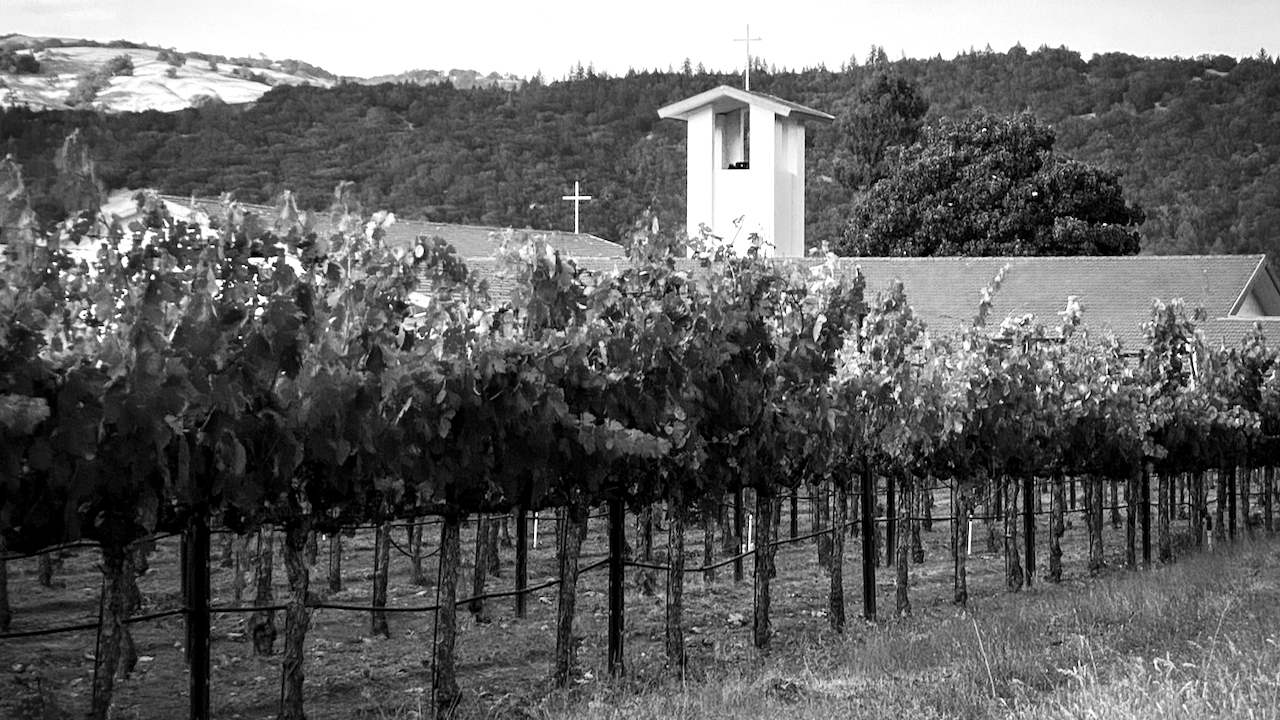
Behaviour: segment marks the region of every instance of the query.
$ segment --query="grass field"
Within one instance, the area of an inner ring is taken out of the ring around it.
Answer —
[[[925,534],[926,563],[910,568],[914,616],[868,624],[856,619],[861,612],[859,543],[849,543],[845,565],[849,626],[843,636],[832,633],[826,617],[828,578],[817,564],[812,541],[780,548],[773,591],[774,642],[764,657],[751,647],[751,580],[735,585],[728,567],[709,585],[692,573],[686,579],[686,632],[691,665],[685,679],[671,679],[662,666],[663,594],[643,597],[632,583],[627,592],[626,678],[612,680],[605,671],[606,578],[602,568],[580,579],[576,632],[581,638],[578,675],[569,691],[552,691],[549,684],[554,640],[555,590],[542,590],[530,598],[528,618],[515,619],[511,600],[491,602],[485,624],[460,613],[459,678],[465,696],[458,717],[653,718],[1014,717],[1280,717],[1280,546],[1269,540],[1182,556],[1175,565],[1136,573],[1110,568],[1097,578],[1086,578],[1083,530],[1077,522],[1064,540],[1066,575],[1061,585],[1048,585],[1038,576],[1033,587],[1013,596],[1004,592],[1001,557],[977,553],[970,557],[970,609],[962,614],[952,604],[946,523]],[[306,705],[310,719],[428,717],[433,616],[429,613],[391,615],[392,638],[371,637],[366,613],[317,610],[308,639]],[[0,642],[0,719],[77,717],[88,707],[95,634],[80,632]],[[274,718],[279,697],[279,657],[253,657],[242,614],[214,616],[212,693],[214,718]],[[117,686],[115,718],[185,718],[187,685],[181,617],[133,626],[142,661],[134,675]],[[95,550],[77,550],[55,577],[61,587],[44,589],[35,582],[35,559],[9,563],[15,631],[95,620],[100,579]],[[161,542],[141,583],[146,612],[178,606],[177,540]],[[328,600],[366,605],[371,597],[372,531],[345,540],[343,591]],[[390,606],[432,605],[435,588],[409,585],[407,559],[393,550]],[[531,584],[554,575],[554,527],[545,521],[529,564]],[[604,556],[605,523],[593,520],[582,564]],[[892,616],[892,572],[882,567],[877,587],[882,619]],[[230,603],[230,573],[214,562],[215,604]],[[1106,525],[1108,566],[1122,564],[1122,531]],[[511,587],[513,556],[503,550],[503,577],[490,581],[489,590]],[[470,586],[470,534],[464,529],[463,596]],[[700,564],[701,532],[688,534],[689,566]],[[315,585],[323,585],[326,546],[322,541]],[[287,595],[277,558],[276,598]],[[1048,564],[1042,526],[1038,564]]]

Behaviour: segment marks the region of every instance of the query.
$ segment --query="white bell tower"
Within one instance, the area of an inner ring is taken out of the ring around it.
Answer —
[[[781,257],[804,257],[805,119],[829,124],[835,119],[831,115],[768,95],[722,86],[658,109],[660,118],[682,120],[688,124],[687,157],[687,232],[693,236],[704,223],[742,255],[751,244],[750,235],[757,234],[764,240],[765,255]]]

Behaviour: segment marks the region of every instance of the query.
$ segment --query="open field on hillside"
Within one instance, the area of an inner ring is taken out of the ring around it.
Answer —
[[[775,636],[770,654],[761,658],[751,646],[751,577],[735,586],[729,566],[708,586],[699,575],[687,575],[685,602],[690,669],[684,685],[666,679],[663,669],[663,591],[645,598],[633,583],[627,591],[626,679],[611,680],[606,673],[606,577],[602,568],[581,577],[578,598],[579,672],[571,692],[551,692],[549,681],[554,643],[555,589],[534,593],[526,620],[516,619],[511,600],[490,601],[485,624],[460,612],[459,677],[465,695],[459,717],[809,717],[901,715],[948,717],[1075,715],[1100,707],[1101,716],[1160,710],[1151,717],[1273,715],[1280,706],[1280,650],[1275,646],[1280,617],[1280,553],[1272,545],[1181,558],[1176,566],[1133,575],[1109,569],[1099,581],[1086,580],[1084,530],[1077,521],[1064,539],[1066,579],[1051,587],[1038,576],[1033,587],[1015,596],[1004,593],[1002,560],[976,539],[970,562],[970,614],[959,614],[950,602],[952,581],[945,522],[924,534],[927,562],[911,567],[914,617],[862,624],[858,543],[848,543],[845,565],[849,627],[844,637],[833,634],[825,617],[829,581],[816,562],[812,540],[779,548],[772,606]],[[310,719],[417,717],[430,714],[432,614],[391,614],[391,639],[371,636],[365,612],[316,611],[308,639],[306,704]],[[95,639],[92,631],[1,641],[0,716],[52,718],[78,715],[88,704]],[[274,718],[280,693],[280,657],[253,657],[243,614],[214,616],[212,693],[215,718]],[[134,676],[117,687],[117,718],[184,718],[187,708],[182,619],[176,617],[133,626],[141,661]],[[36,584],[34,559],[9,563],[16,631],[95,620],[100,579],[95,549],[79,549],[66,559],[51,590]],[[176,539],[162,540],[140,585],[146,612],[180,605]],[[344,543],[344,590],[329,601],[369,604],[373,531],[360,531]],[[431,605],[434,601],[434,560],[428,561],[429,586],[410,585],[407,558],[393,549],[390,606]],[[531,585],[554,576],[554,525],[544,521],[529,564]],[[605,527],[604,520],[592,520],[582,566],[605,556]],[[231,573],[213,559],[214,604],[229,605]],[[881,617],[892,617],[892,570],[883,567],[877,577]],[[1122,565],[1123,531],[1106,525],[1108,565]],[[460,594],[469,595],[473,541],[464,527],[464,566]],[[490,581],[489,589],[511,587],[513,556],[503,549],[503,578]],[[688,565],[700,565],[701,531],[687,534]],[[323,586],[326,545],[322,540],[314,587]],[[277,558],[276,599],[288,595]],[[1041,536],[1038,565],[1047,565],[1047,546]],[[1140,691],[1153,695],[1152,702],[1134,705]],[[658,558],[666,551],[658,533]]]

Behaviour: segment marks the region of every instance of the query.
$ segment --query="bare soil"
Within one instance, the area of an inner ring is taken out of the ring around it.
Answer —
[[[434,613],[398,613],[390,615],[391,639],[371,635],[367,613],[324,609],[314,613],[308,639],[306,698],[308,717],[314,720],[429,716]],[[513,598],[488,602],[484,623],[460,611],[458,676],[464,695],[459,717],[527,717],[554,695],[549,684],[553,661],[556,590],[549,587],[529,598],[527,618],[516,619]],[[79,717],[89,707],[96,633],[85,631],[0,641],[0,719]],[[847,542],[844,568],[848,624],[844,637],[832,633],[826,616],[829,578],[818,564],[813,539],[779,547],[772,598],[775,658],[814,644],[856,641],[870,627],[862,622],[860,542]],[[744,583],[734,584],[732,566],[719,569],[715,583],[705,583],[700,572],[685,575],[685,625],[691,675],[732,664],[748,667],[762,660],[751,644],[752,580],[749,558]],[[189,712],[183,617],[174,617],[131,625],[141,661],[133,675],[116,685],[114,718],[182,718]],[[254,657],[244,612],[213,616],[211,709],[215,718],[275,718],[280,696],[280,656]],[[97,621],[102,578],[96,549],[69,551],[51,589],[38,586],[35,558],[9,562],[15,632]],[[628,569],[625,653],[628,683],[645,686],[663,677],[664,587],[660,571],[655,596],[639,593],[639,569]],[[607,578],[603,567],[580,577],[575,632],[581,639],[575,685],[588,690],[606,676]],[[914,622],[954,614],[948,522],[938,521],[923,537],[927,559],[910,570]],[[161,540],[139,585],[144,599],[141,614],[181,606],[177,538]],[[327,596],[328,601],[368,605],[372,596],[373,530],[361,530],[343,540],[343,592]],[[970,606],[1007,601],[1001,556],[986,553],[985,529],[978,522],[968,563]],[[397,527],[391,563],[389,607],[427,606],[435,603],[436,558],[427,559],[428,586],[410,585],[406,532]],[[1081,515],[1071,513],[1064,543],[1064,583],[1085,580],[1087,543]],[[555,525],[544,516],[528,563],[530,585],[555,577]],[[232,604],[232,571],[219,566],[220,538],[215,536],[212,563],[213,604]],[[884,566],[876,573],[880,622],[893,622],[893,572]],[[582,560],[584,566],[606,555],[605,519],[592,518]],[[1036,577],[1028,593],[1035,593],[1049,564],[1046,515],[1038,517]],[[1109,568],[1123,565],[1124,527],[1112,528],[1108,515],[1104,540]],[[514,550],[501,549],[502,576],[488,582],[488,591],[514,588]],[[464,525],[462,595],[471,587],[474,524]],[[702,532],[692,526],[686,540],[688,567],[701,565]],[[326,587],[327,544],[322,538],[312,588]],[[277,602],[288,597],[279,557],[274,580]],[[426,526],[426,553],[437,547],[439,523]],[[665,532],[656,532],[656,561],[665,557]],[[800,532],[809,531],[808,503],[802,501]],[[936,516],[950,513],[945,496],[940,492]],[[789,536],[788,512],[784,504],[781,537]],[[253,602],[251,576],[243,604]],[[628,526],[628,539],[635,548],[634,526]],[[283,638],[283,613],[276,618]]]

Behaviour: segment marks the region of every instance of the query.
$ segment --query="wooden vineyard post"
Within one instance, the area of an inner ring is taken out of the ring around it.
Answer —
[[[1275,531],[1275,473],[1276,469],[1268,464],[1262,471],[1262,526],[1269,533]]]
[[[8,584],[8,573],[7,560],[3,556],[5,549],[5,540],[0,536],[0,633],[8,632],[11,628],[12,614],[9,597]]]
[[[1205,472],[1198,471],[1190,477],[1191,491],[1191,501],[1190,516],[1195,547],[1200,548],[1204,547],[1206,539],[1205,535],[1206,505],[1207,499],[1205,481]]]
[[[189,681],[189,711],[191,720],[208,720],[210,716],[210,615],[209,610],[210,588],[209,562],[210,542],[210,531],[204,517],[198,515],[190,520],[187,533],[189,537],[188,547],[190,556],[187,565],[190,575],[186,583],[190,591],[187,608]]]
[[[861,519],[859,511],[860,509],[860,501],[851,503],[847,486],[844,491],[835,496],[832,496],[832,502],[836,501],[845,503],[845,508],[844,512],[848,529],[847,535],[850,537],[855,537],[859,535]],[[830,496],[832,493],[826,493]]]
[[[494,578],[501,578],[500,530],[500,526],[505,524],[505,516],[500,523],[498,518],[492,516],[488,519],[486,541],[487,546],[486,553],[486,560],[488,564],[488,575]]]
[[[1004,503],[1003,496],[1003,483],[993,481],[996,476],[993,472],[987,476],[986,506],[983,521],[987,539],[987,549],[990,554],[997,554],[1001,552],[1002,544],[997,541],[996,521],[1002,519]]]
[[[1202,526],[1199,501],[1200,494],[1199,487],[1200,472],[1186,474],[1186,481],[1185,495],[1188,506],[1187,513],[1188,527],[1192,540],[1193,545],[1198,548],[1202,546],[1201,530]]]
[[[637,544],[639,545],[639,557],[641,562],[648,564],[653,563],[654,533],[654,505],[646,503],[637,514],[638,530]],[[647,597],[652,597],[656,591],[656,579],[655,572],[652,568],[644,567],[637,570],[637,583],[641,594]],[[621,551],[626,554],[625,534]]]
[[[426,585],[426,572],[422,567],[422,540],[425,532],[421,518],[409,518],[408,523],[408,582],[419,586]]]
[[[517,618],[525,618],[527,614],[528,560],[528,514],[526,509],[522,507],[516,510],[515,569],[515,584],[517,592],[515,599],[515,613]]]
[[[309,624],[310,610],[306,605],[309,588],[309,568],[305,561],[306,547],[311,534],[306,522],[286,528],[284,547],[284,561],[290,589],[290,599],[286,609],[284,652],[282,667],[282,688],[279,720],[305,720],[303,687],[305,680],[305,639]]]
[[[1199,533],[1202,546],[1210,543],[1209,537],[1211,518],[1208,507],[1208,472],[1198,472],[1197,483],[1197,500],[1199,523]]]
[[[485,579],[489,572],[489,557],[485,555],[489,548],[489,520],[488,515],[476,514],[475,571],[471,575],[471,597],[476,599],[467,603],[467,609],[475,617],[476,621],[484,621],[484,601],[479,599],[484,592]]]
[[[255,558],[255,607],[263,608],[272,604],[274,600],[272,586],[274,549],[274,533],[270,527],[262,527],[258,533],[258,548]],[[264,656],[273,654],[277,633],[274,610],[260,609],[253,612],[249,618],[248,627],[250,631],[255,655]]]
[[[830,583],[828,617],[833,630],[838,633],[843,633],[846,620],[843,580],[845,538],[844,525],[848,523],[847,514],[848,504],[845,499],[847,489],[844,483],[836,483],[836,492],[841,496],[833,507],[834,513],[833,524],[836,529],[832,534],[830,572]]]
[[[1225,476],[1226,472],[1225,468],[1220,468],[1215,471],[1214,493],[1215,503],[1212,515],[1212,525],[1210,532],[1214,540],[1225,539],[1225,509],[1227,505],[1225,495],[1226,489]]]
[[[489,565],[488,554],[489,547],[488,516],[483,514],[477,514],[475,525],[476,530],[475,539],[474,571],[473,575],[472,594],[473,598],[468,605],[468,609],[473,615],[478,623],[487,621],[484,600],[479,598],[484,592]]]
[[[1055,583],[1061,582],[1062,576],[1062,555],[1061,540],[1065,533],[1066,485],[1062,471],[1056,471],[1053,477],[1052,482],[1049,535],[1049,560],[1048,581]]]
[[[116,676],[123,650],[130,641],[127,636],[128,630],[124,623],[126,612],[126,596],[127,548],[114,544],[103,544],[102,549],[102,571],[104,576],[98,633],[98,648],[95,654],[91,695],[91,706],[88,716],[89,720],[107,720],[110,711]],[[191,629],[189,625],[188,630],[188,656],[192,663],[192,671],[196,671],[195,653],[190,651]]]
[[[783,501],[783,497],[779,494],[774,494],[770,504],[773,528],[771,534],[775,541],[782,537]],[[772,577],[776,577],[776,565],[773,569]]]
[[[37,574],[38,582],[42,587],[49,588],[53,588],[53,576],[55,567],[55,552],[42,552],[38,557],[38,572]]]
[[[821,480],[812,484],[813,492],[813,498],[811,504],[811,518],[812,532],[819,533],[815,538],[817,558],[820,567],[829,572],[833,568],[832,543],[834,534],[844,531],[832,520],[833,506],[833,498],[829,483]],[[832,529],[831,533],[821,533],[827,529]]]
[[[1006,573],[1006,584],[1008,592],[1019,592],[1022,588],[1025,578],[1020,559],[1020,549],[1018,545],[1018,533],[1017,529],[1020,518],[1017,512],[1019,489],[1011,480],[1010,476],[1002,474],[999,481],[1002,489],[1001,494],[1006,504],[1003,511],[1004,553]]]
[[[409,522],[410,583],[417,586],[424,586],[428,584],[423,565],[423,551],[425,528],[420,518],[414,517]]]
[[[876,491],[874,478],[868,463],[864,460],[861,489],[862,531],[862,547],[864,618],[869,621],[876,621],[876,550],[875,545],[876,531],[874,526]]]
[[[317,532],[313,530],[308,535],[304,549],[304,561],[307,567],[314,567],[318,558],[318,541]]]
[[[1158,528],[1159,560],[1166,563],[1172,561],[1171,516],[1171,508],[1168,501],[1169,493],[1169,484],[1171,480],[1171,473],[1163,471],[1159,473],[1157,494],[1158,502]]]
[[[923,516],[928,503],[924,500],[932,495],[932,486],[918,487],[913,494],[914,498],[910,515],[910,546],[911,562],[915,564],[922,564],[925,560],[925,550],[922,537]]]
[[[378,525],[375,532],[374,569],[373,575],[372,604],[375,609],[371,612],[370,623],[370,635],[380,635],[390,639],[390,632],[387,614],[382,608],[386,608],[389,573],[390,548],[392,525],[388,520]]]
[[[1126,567],[1131,570],[1137,570],[1136,538],[1137,532],[1138,504],[1138,489],[1141,479],[1141,467],[1134,466],[1126,478],[1125,487],[1126,519],[1125,525],[1126,545]]]
[[[1025,554],[1025,585],[1031,588],[1036,569],[1035,546],[1036,538],[1035,507],[1036,485],[1034,476],[1029,475],[1023,478],[1023,507]]]
[[[1237,538],[1237,469],[1234,464],[1224,470],[1226,484],[1227,506],[1227,537],[1231,542]]]
[[[909,595],[909,574],[910,544],[899,537],[894,553],[895,581],[895,612],[898,617],[909,617],[912,612]],[[897,517],[899,534],[910,527],[914,492],[912,477],[902,477],[898,490]]]
[[[1143,561],[1144,567],[1149,567],[1151,563],[1150,504],[1150,479],[1152,468],[1151,462],[1144,462],[1141,473],[1137,500],[1139,504],[1142,534]]]
[[[733,565],[734,569],[734,583],[741,583],[744,578],[744,565],[742,556],[745,551],[744,518],[744,492],[742,488],[738,488],[734,494],[734,508],[733,525],[736,547],[734,552],[735,558]]]
[[[609,526],[609,553],[608,564],[609,574],[608,597],[609,612],[607,645],[608,649],[607,665],[610,676],[619,677],[625,674],[624,650],[623,646],[625,627],[625,570],[624,559],[626,542],[625,537],[625,507],[622,497],[611,498],[608,504]]]
[[[772,516],[773,502],[772,490],[767,488],[758,488],[755,492],[756,520],[754,524],[754,604],[753,639],[755,647],[762,652],[768,650],[772,633],[770,620],[771,580],[773,573],[773,536],[774,523],[769,520]]]
[[[967,606],[967,552],[965,539],[970,520],[970,510],[969,497],[963,490],[958,479],[953,479],[951,485],[951,497],[952,519],[951,524],[954,570],[954,587],[953,602],[962,608]]]
[[[895,473],[890,473],[885,476],[886,495],[885,514],[885,528],[884,559],[886,567],[895,563],[897,538],[897,485]]]
[[[1086,507],[1087,525],[1089,536],[1089,555],[1088,566],[1091,574],[1096,574],[1102,571],[1105,559],[1102,532],[1105,518],[1103,508],[1103,488],[1101,475],[1087,475],[1084,480],[1087,484],[1086,491]]]
[[[921,503],[922,511],[921,526],[925,532],[932,532],[933,528],[933,512],[935,501],[934,494],[937,487],[937,478],[931,474],[926,479],[926,490],[923,494]],[[924,562],[922,558],[919,562]]]
[[[190,577],[190,570],[187,566],[190,559],[189,541],[188,534],[184,532],[180,534],[178,539],[179,545],[178,555],[179,569],[180,594],[184,608],[189,605],[189,592],[188,584]],[[43,573],[43,565],[39,565],[39,572]],[[40,555],[40,562],[43,563],[43,559],[43,555]]]
[[[558,540],[559,578],[555,653],[553,681],[557,687],[567,687],[573,671],[575,653],[573,631],[579,563],[582,540],[582,530],[586,523],[587,508],[574,502],[560,510],[561,520],[558,524]]]
[[[683,592],[685,559],[684,555],[685,543],[684,535],[686,514],[682,500],[678,498],[672,501],[668,529],[668,539],[667,560],[669,569],[666,576],[667,590],[665,641],[665,649],[668,670],[678,677],[683,677],[687,661],[683,636]]]
[[[713,567],[715,555],[715,541],[717,502],[715,497],[705,497],[702,502],[703,550],[703,583],[708,586],[715,582],[716,576],[715,568]]]
[[[450,513],[442,516],[442,524],[437,577],[437,608],[433,649],[432,676],[433,699],[438,715],[448,715],[460,700],[460,692],[456,677],[457,591],[461,560],[461,516]]]
[[[1243,465],[1239,468],[1239,475],[1241,479],[1239,486],[1239,493],[1240,521],[1243,527],[1245,536],[1252,539],[1254,535],[1252,526],[1250,522],[1253,469],[1248,455],[1246,452]]]

